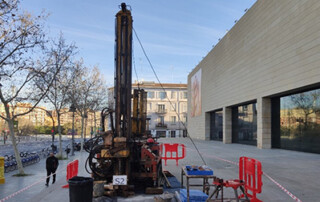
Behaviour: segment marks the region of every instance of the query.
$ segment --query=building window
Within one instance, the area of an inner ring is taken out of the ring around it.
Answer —
[[[159,95],[160,99],[165,99],[166,97],[166,92],[159,92]]]
[[[171,93],[171,99],[176,99],[176,93],[177,92],[173,91]]]
[[[166,131],[157,131],[156,134],[157,138],[162,137],[166,137]]]
[[[170,122],[173,124],[177,123],[176,122],[176,116],[171,116],[170,118]]]
[[[183,92],[182,96],[183,94],[182,98],[184,99],[187,99],[187,92]]]
[[[149,110],[152,110],[152,103],[149,103]]]
[[[238,106],[232,108],[232,142],[253,145],[257,145],[257,120],[256,107],[256,103],[252,103],[252,104]]]
[[[148,98],[153,99],[155,97],[155,93],[151,91],[149,92],[147,92]]]
[[[187,121],[187,116],[185,114],[182,119],[183,123],[186,123]]]
[[[185,103],[181,103],[182,112],[187,112],[187,104]]]
[[[171,130],[171,137],[176,137],[176,131],[175,130]]]
[[[158,123],[164,125],[164,116],[159,116],[158,121]]]
[[[158,113],[165,113],[166,112],[165,105],[163,104],[159,104],[158,107]]]

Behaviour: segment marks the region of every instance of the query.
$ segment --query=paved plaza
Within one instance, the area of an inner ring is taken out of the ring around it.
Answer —
[[[259,149],[253,146],[234,144],[225,144],[215,141],[193,140],[205,160],[206,164],[214,169],[214,175],[221,178],[230,179],[238,177],[238,167],[231,162],[238,162],[240,156],[246,156],[254,158],[261,161],[263,172],[269,176],[302,201],[317,201],[320,196],[318,189],[320,185],[318,178],[320,175],[320,155],[308,153],[276,149]],[[0,185],[0,199],[18,191],[34,183],[38,183],[28,189],[18,194],[7,201],[31,201],[60,202],[69,201],[69,190],[61,188],[66,182],[66,164],[74,159],[79,159],[79,176],[90,176],[85,170],[84,165],[88,154],[85,152],[76,152],[76,156],[60,162],[56,183],[46,188],[44,179],[46,175],[45,166],[45,161],[42,160],[38,163],[25,168],[26,173],[33,175],[24,177],[13,177],[16,171],[5,174],[6,180],[5,184]],[[168,161],[168,165],[162,168],[169,171],[180,181],[180,174],[181,166],[188,165],[204,165],[191,141],[187,138],[166,138],[159,141],[166,143],[181,143],[185,145],[187,149],[186,158],[179,161],[179,166],[176,166],[175,161]],[[263,175],[263,184],[262,193],[257,197],[264,201],[294,201],[290,196],[281,189],[265,175]],[[136,196],[133,198],[118,198],[118,201],[152,201],[152,196]],[[224,189],[226,196],[233,196],[233,190]],[[198,186],[193,189],[200,189]],[[210,192],[214,191],[211,188]]]

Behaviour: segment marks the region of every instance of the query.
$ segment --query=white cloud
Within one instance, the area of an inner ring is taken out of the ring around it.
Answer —
[[[101,41],[109,43],[114,43],[114,36],[111,36],[107,34],[99,33],[91,31],[85,31],[88,29],[81,29],[68,27],[64,26],[56,25],[51,25],[51,27],[56,31],[53,31],[57,33],[61,30],[64,33],[77,37],[91,39],[99,41]],[[83,38],[82,40],[84,40]]]

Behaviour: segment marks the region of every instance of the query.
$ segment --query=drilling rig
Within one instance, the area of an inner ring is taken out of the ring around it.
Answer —
[[[121,3],[121,9],[116,15],[116,19],[115,60],[114,95],[114,107],[105,108],[101,114],[101,120],[102,130],[101,135],[90,140],[86,144],[85,149],[90,153],[86,164],[89,164],[93,178],[98,181],[104,180],[109,188],[106,195],[118,195],[127,196],[132,192],[132,188],[141,182],[148,187],[157,188],[161,186],[162,168],[161,156],[159,143],[152,137],[146,126],[147,122],[147,93],[142,89],[135,89],[132,94],[132,21],[131,11],[127,9],[127,4]],[[111,130],[106,131],[104,127],[104,120],[109,116],[111,126]]]

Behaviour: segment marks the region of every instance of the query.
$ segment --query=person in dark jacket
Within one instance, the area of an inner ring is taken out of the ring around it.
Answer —
[[[55,173],[57,169],[59,164],[58,160],[54,155],[54,153],[50,153],[50,155],[46,160],[46,167],[47,173],[46,186],[50,185],[49,184],[50,178],[50,174],[53,174],[53,179],[52,184],[54,184],[55,183],[56,175]]]

